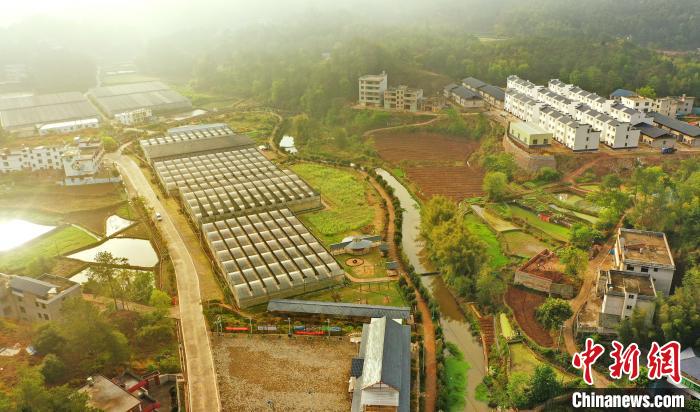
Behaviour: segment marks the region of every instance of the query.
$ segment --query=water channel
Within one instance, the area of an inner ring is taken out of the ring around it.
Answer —
[[[458,304],[443,282],[441,276],[422,276],[421,281],[439,304],[441,315],[441,322],[446,339],[459,347],[470,366],[467,376],[467,387],[465,411],[489,411],[488,406],[474,398],[476,387],[482,380],[485,375],[485,364],[482,347],[478,338],[473,337],[470,326],[462,313]],[[410,263],[418,273],[427,273],[428,271],[419,258],[423,248],[423,242],[419,239],[420,207],[408,191],[393,175],[382,169],[376,169],[377,174],[381,176],[394,190],[394,194],[399,200],[403,211],[402,234],[402,248]]]

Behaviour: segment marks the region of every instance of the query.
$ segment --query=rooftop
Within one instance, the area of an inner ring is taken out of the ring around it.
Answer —
[[[498,87],[493,85],[488,84],[479,90],[486,94],[491,96],[497,100],[504,101],[505,97],[505,93],[502,89]]]
[[[57,123],[90,118],[99,118],[100,114],[96,110],[81,93],[75,92],[18,97],[0,99],[0,124],[5,128],[26,127],[50,123]]]
[[[410,309],[407,307],[400,307],[358,304],[337,302],[327,302],[286,299],[278,299],[269,301],[267,310],[270,312],[293,312],[317,315],[322,315],[346,317],[366,317],[370,318],[387,317],[391,319],[398,319],[407,320],[410,316]]]
[[[544,249],[525,263],[517,270],[547,279],[557,283],[567,283],[568,278],[564,275],[563,271],[564,267],[560,262],[556,254],[548,249]]]
[[[88,403],[93,407],[108,412],[126,412],[136,407],[140,404],[140,400],[130,393],[100,374],[92,377],[93,382],[82,387],[79,391],[88,395],[89,399]]]
[[[9,283],[10,288],[19,292],[31,294],[45,299],[58,294],[78,284],[62,277],[46,274],[38,278],[34,278],[23,276],[11,276]]]
[[[159,110],[163,111],[184,110],[191,108],[191,103],[184,97],[161,82],[156,81],[152,82],[147,82],[97,87],[88,91],[88,94],[108,116],[113,117],[115,114],[142,108],[152,108],[154,111]]]
[[[682,374],[692,379],[697,383],[700,383],[700,348],[696,348],[688,347],[681,352],[680,356],[681,362],[680,362]]]
[[[255,144],[247,135],[237,134],[225,124],[217,123],[215,124],[193,125],[169,129],[167,134],[163,136],[141,140],[138,143],[151,159],[160,158],[169,158],[215,150],[250,147]]]
[[[463,79],[462,78],[462,83],[466,86],[468,86],[474,89],[479,89],[487,85],[488,84],[478,79],[472,77],[468,77]]]
[[[625,262],[631,261],[646,264],[671,267],[675,267],[664,232],[657,232],[620,228],[618,235],[618,240],[622,253],[622,260]]]
[[[670,137],[669,132],[660,128],[650,125],[646,123],[640,123],[636,125],[635,124],[635,128],[640,130],[641,133],[654,139],[664,137]]]
[[[656,297],[655,289],[652,281],[650,275],[640,275],[639,273],[624,271],[610,270],[604,273],[607,278],[607,293],[613,292],[624,295],[631,293],[652,298]]]
[[[618,97],[629,97],[634,96],[637,94],[634,92],[629,90],[623,89],[617,89],[611,93],[610,96],[611,98]]]
[[[481,98],[478,93],[472,91],[463,86],[458,86],[453,89],[452,88],[452,93],[456,94],[458,96],[463,99],[479,99]]]
[[[675,119],[669,117],[656,112],[649,112],[653,117],[654,122],[692,137],[700,137],[700,127],[694,126],[682,121]]]

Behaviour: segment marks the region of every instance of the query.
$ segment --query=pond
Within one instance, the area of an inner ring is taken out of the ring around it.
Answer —
[[[112,215],[107,218],[106,222],[105,233],[107,237],[108,237],[128,227],[134,223],[133,221],[122,218],[116,215]]]
[[[88,281],[91,269],[89,267],[68,278],[72,281],[78,283],[82,285]],[[130,272],[148,272],[150,271],[133,270]],[[153,280],[153,286],[155,286],[155,280]]]
[[[142,239],[124,238],[112,238],[99,245],[67,256],[67,257],[87,262],[95,262],[96,255],[100,252],[106,251],[111,253],[115,257],[122,258],[126,258],[130,266],[141,267],[154,267],[158,262],[158,257],[150,241]]]
[[[55,229],[55,226],[40,225],[21,219],[10,219],[8,220],[0,220],[0,252],[8,251],[32,240]]]

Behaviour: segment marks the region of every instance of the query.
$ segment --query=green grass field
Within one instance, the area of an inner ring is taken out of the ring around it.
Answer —
[[[333,302],[337,297],[341,302],[348,303],[358,303],[374,305],[399,306],[407,306],[396,285],[396,282],[386,282],[388,283],[368,284],[356,284],[309,293],[296,298],[304,300]]]
[[[344,237],[356,232],[372,223],[375,215],[375,209],[368,203],[367,193],[374,190],[354,172],[323,165],[300,163],[291,166],[292,170],[304,179],[314,188],[320,192],[323,201],[328,207],[320,211],[299,215],[302,219],[322,241],[326,245],[340,241]],[[382,228],[373,228],[378,232]]]
[[[522,231],[511,231],[501,234],[509,254],[525,258],[529,258],[540,252],[542,250],[551,247],[531,235]]]
[[[487,225],[482,222],[480,218],[473,214],[467,214],[465,217],[465,224],[471,233],[473,233],[486,243],[487,247],[486,251],[489,258],[489,264],[492,269],[498,269],[508,264],[509,260],[505,254],[498,239],[495,234],[491,231]]]
[[[543,363],[524,343],[514,343],[509,346],[511,361],[510,373],[522,372],[528,375],[532,374],[537,366]],[[557,377],[563,381],[569,381],[575,379],[575,376],[563,372],[558,369],[553,367]]]
[[[570,232],[568,228],[541,220],[536,214],[518,206],[510,205],[510,209],[513,217],[516,217],[525,221],[530,225],[540,230],[550,237],[563,242],[569,242]]]
[[[386,264],[387,260],[383,257],[377,247],[368,254],[360,256],[353,256],[349,254],[344,254],[336,256],[336,259],[341,265],[345,271],[354,277],[363,279],[370,278],[381,278],[387,276]],[[365,265],[357,266],[347,266],[346,261],[351,258],[356,258],[364,260]],[[375,267],[372,273],[367,273],[363,266],[367,266],[371,264]]]
[[[46,235],[10,251],[0,254],[0,271],[12,272],[21,272],[24,268],[38,257],[51,258],[96,242],[95,238],[83,230],[73,226],[68,226],[55,230]]]
[[[499,316],[499,320],[501,329],[501,333],[503,337],[507,340],[511,339],[515,337],[515,333],[506,314],[500,312]]]

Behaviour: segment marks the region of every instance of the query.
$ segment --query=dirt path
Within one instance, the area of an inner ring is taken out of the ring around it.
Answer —
[[[409,127],[418,127],[427,125],[437,121],[445,115],[437,114],[436,113],[435,117],[427,121],[416,123],[400,125],[380,128],[368,130],[363,133],[363,139],[377,132],[397,129]]]
[[[431,313],[426,301],[419,293],[416,293],[417,307],[421,314],[422,324],[424,339],[424,346],[426,355],[425,360],[426,375],[425,380],[425,411],[431,412],[436,410],[437,390],[437,369],[436,356],[435,333],[433,322],[431,320]],[[393,260],[399,263],[401,275],[413,289],[417,291],[416,286],[407,275],[402,259],[400,259],[397,246],[394,240],[395,228],[395,212],[391,197],[386,192],[382,186],[377,183],[375,179],[371,178],[372,185],[386,202],[388,212],[387,233],[386,238],[389,245],[389,257]]]

